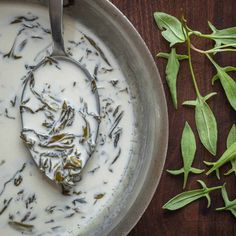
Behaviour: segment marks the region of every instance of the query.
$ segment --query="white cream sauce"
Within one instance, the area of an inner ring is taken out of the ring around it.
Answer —
[[[107,212],[117,194],[122,188],[122,182],[127,175],[127,167],[129,162],[134,138],[134,121],[132,103],[128,85],[114,57],[106,47],[93,33],[71,18],[64,16],[65,45],[69,54],[76,60],[81,62],[96,79],[101,108],[101,120],[96,149],[82,172],[82,180],[75,186],[73,195],[69,196],[62,195],[59,188],[48,180],[39,170],[27,149],[20,138],[21,127],[20,110],[20,100],[23,87],[24,76],[29,72],[30,68],[40,62],[44,56],[49,54],[51,50],[51,36],[48,32],[49,27],[48,12],[46,8],[35,5],[22,5],[15,3],[8,3],[0,2],[0,128],[1,132],[0,143],[0,235],[19,235],[23,234],[38,235],[84,235],[91,225],[95,223],[98,218],[107,217]],[[71,89],[76,97],[75,89],[78,86],[78,96],[80,93],[80,87],[76,83],[75,87],[72,74],[67,74],[64,83],[72,83]],[[29,230],[19,229],[19,224],[14,222],[22,223],[30,226]],[[59,89],[55,81],[54,88]],[[94,47],[94,42],[100,49]],[[8,53],[14,44],[12,52]],[[37,122],[28,125],[34,126]]]
[[[96,80],[76,62],[69,60],[65,57],[48,57],[26,76],[24,89],[20,107],[22,116],[23,130],[21,136],[28,147],[32,156],[42,172],[52,180],[61,185],[68,193],[72,191],[72,187],[81,179],[80,173],[95,150],[101,117],[100,116],[100,104],[96,84]]]

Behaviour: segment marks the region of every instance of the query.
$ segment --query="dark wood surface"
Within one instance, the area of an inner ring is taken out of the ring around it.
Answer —
[[[221,28],[232,26],[236,26],[236,0],[121,0],[111,0],[129,19],[140,33],[150,50],[158,66],[162,79],[166,95],[168,105],[170,134],[169,135],[169,143],[165,169],[174,169],[182,167],[182,162],[180,152],[180,140],[182,131],[185,121],[188,121],[196,134],[196,130],[194,119],[194,110],[180,106],[176,112],[171,102],[170,95],[167,88],[164,77],[165,66],[166,62],[155,58],[156,53],[160,51],[169,51],[168,45],[162,37],[153,20],[153,12],[158,11],[162,11],[179,17],[183,14],[187,19],[191,27],[202,32],[210,32],[207,23],[209,19],[216,27]],[[173,212],[165,212],[161,207],[169,199],[182,191],[182,185],[183,181],[182,176],[173,177],[164,171],[161,180],[154,197],[145,213],[139,222],[128,236],[185,235],[228,235],[236,235],[236,219],[228,212],[216,212],[215,208],[223,205],[220,191],[212,193],[212,205],[208,210],[206,207],[206,200],[202,199],[190,205],[183,209]],[[216,158],[226,149],[226,138],[230,128],[236,121],[236,113],[229,105],[226,99],[222,88],[218,82],[212,88],[211,83],[211,79],[215,72],[213,68],[205,57],[198,54],[194,53],[193,58],[197,80],[201,91],[203,95],[207,94],[212,91],[218,92],[218,95],[212,99],[209,103],[217,118],[219,135],[218,140],[218,154]],[[186,189],[191,189],[198,188],[197,179],[203,179],[209,187],[227,182],[227,189],[231,199],[236,198],[236,177],[232,175],[228,177],[224,177],[219,181],[212,175],[206,178],[204,174],[202,175],[190,175]],[[179,104],[188,99],[195,99],[195,95],[191,81],[187,62],[181,65],[180,75],[178,79],[178,94]],[[194,167],[205,168],[203,160],[211,161],[215,159],[201,146],[198,136],[196,135],[197,143],[197,151],[194,163]],[[216,59],[222,65],[232,65],[236,66],[236,53],[228,53],[226,54],[217,55]],[[203,49],[212,47],[212,43],[202,40],[196,39],[194,44]],[[179,48],[179,52],[183,52],[184,49]],[[230,167],[227,166],[221,170],[225,170]]]

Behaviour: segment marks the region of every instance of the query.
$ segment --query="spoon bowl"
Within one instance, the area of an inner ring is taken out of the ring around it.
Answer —
[[[64,48],[64,43],[62,35],[62,20],[63,0],[49,0],[49,7],[50,19],[53,43],[53,50],[52,54],[44,59],[31,70],[26,77],[21,99],[21,104],[20,108],[22,121],[22,127],[21,138],[27,146],[36,164],[43,173],[51,180],[62,186],[63,194],[68,194],[72,188],[80,179],[80,174],[95,149],[99,129],[100,117],[100,106],[99,97],[96,85],[96,80],[90,74],[86,68],[78,62],[66,55]]]

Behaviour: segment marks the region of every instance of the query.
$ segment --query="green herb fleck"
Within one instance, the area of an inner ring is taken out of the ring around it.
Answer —
[[[9,221],[8,224],[13,228],[18,231],[23,232],[32,232],[34,228],[34,226],[30,224],[27,224],[15,221]]]

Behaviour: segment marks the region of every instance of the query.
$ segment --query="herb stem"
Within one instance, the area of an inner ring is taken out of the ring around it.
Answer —
[[[217,35],[219,36],[213,36],[210,34],[202,34],[202,33],[198,31],[190,30],[191,29],[189,28],[187,29],[191,31],[190,32],[190,33],[195,35],[196,36],[203,38],[212,39],[236,39],[236,37],[232,36],[223,35],[221,36]]]
[[[226,207],[219,207],[221,208],[216,208],[216,211],[221,211],[226,209]]]
[[[206,53],[210,53],[225,52],[236,52],[236,49],[228,48],[224,49],[214,49],[206,51]]]
[[[223,45],[218,47],[213,48],[205,51],[197,48],[193,45],[191,43],[191,49],[193,49],[193,50],[202,54],[207,54],[221,52],[235,52],[236,50],[236,49],[230,48],[226,48],[224,47],[236,46],[236,44]]]
[[[207,57],[215,67],[216,69],[220,67],[219,66],[212,58],[208,53],[205,54]]]
[[[220,49],[230,47],[235,47],[236,45],[236,43],[231,43],[233,44],[226,44],[215,47],[214,49]]]
[[[211,39],[211,37],[207,34],[202,34],[201,32],[197,31],[191,31],[192,34],[199,37],[204,38]]]
[[[215,209],[219,211],[220,210],[227,210],[235,206],[236,204],[233,202],[228,205],[224,207],[222,207]]]
[[[210,192],[215,190],[222,189],[224,187],[222,186],[215,186],[217,187],[212,187],[207,189],[207,192]]]
[[[205,51],[197,48],[192,44],[190,45],[191,49],[192,49],[197,52],[202,53],[200,54],[204,54],[207,52]]]
[[[197,96],[197,97],[201,97],[200,91],[199,91],[196,80],[194,72],[192,63],[191,50],[191,44],[189,36],[187,36],[187,40],[188,56],[189,66],[191,74],[192,79],[194,86]]]

